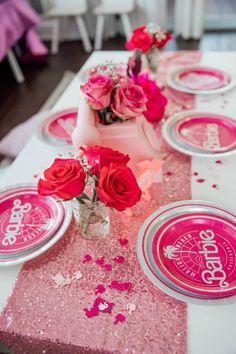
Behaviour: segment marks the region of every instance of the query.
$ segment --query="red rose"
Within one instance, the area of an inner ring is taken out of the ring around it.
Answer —
[[[151,35],[147,32],[145,31],[146,27],[147,26],[141,26],[137,28],[133,31],[133,32],[130,39],[126,42],[125,46],[128,50],[132,50],[139,49],[144,53],[148,51],[152,45],[153,43],[153,39]]]
[[[163,31],[165,30],[161,30],[154,35],[154,39],[153,43],[157,48],[161,48],[165,46],[165,45],[171,38],[171,37],[170,33]]]
[[[117,88],[115,94],[111,107],[116,116],[124,120],[129,119],[135,118],[141,115],[147,109],[145,104],[147,100],[143,91],[141,87],[130,80],[131,81],[125,81],[120,84]]]
[[[122,211],[135,205],[140,199],[142,193],[138,185],[135,177],[132,171],[129,167],[112,163],[108,166],[106,166],[101,169],[97,186],[96,185],[96,190],[99,200],[105,204],[106,206],[111,207],[119,211]]]
[[[62,159],[56,158],[50,168],[46,169],[44,173],[45,180],[40,179],[38,183],[38,194],[45,196],[54,194],[60,198],[67,200],[71,199],[76,196],[82,193],[84,189],[85,185],[85,181],[86,175],[82,166],[78,160],[74,159]]]
[[[143,114],[148,121],[153,123],[161,119],[162,119],[163,115],[164,115],[165,107],[167,103],[168,102],[166,98],[161,92],[160,88],[156,85],[155,81],[149,79],[147,74],[140,74],[137,79],[137,83],[141,86],[147,98],[146,106],[147,110],[143,112]]]
[[[107,147],[98,146],[94,146],[86,149],[82,147],[81,148],[84,152],[87,158],[88,162],[92,169],[91,172],[95,174],[98,174],[100,168],[107,166],[112,162],[118,164],[122,165],[126,165],[130,159],[129,155],[124,155],[124,154],[120,152]]]
[[[98,74],[91,76],[86,84],[80,86],[82,91],[85,95],[91,108],[95,110],[100,110],[105,108],[109,106],[111,101],[111,95],[113,87],[113,82],[112,78],[106,75]]]

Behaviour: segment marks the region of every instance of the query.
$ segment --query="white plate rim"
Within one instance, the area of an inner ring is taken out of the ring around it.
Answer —
[[[206,158],[216,158],[230,156],[236,154],[236,148],[229,151],[221,152],[217,152],[213,154],[200,152],[194,152],[190,150],[186,149],[174,142],[171,138],[168,133],[168,130],[171,124],[176,121],[179,117],[184,118],[185,116],[198,114],[196,115],[204,115],[208,114],[212,115],[217,114],[215,115],[220,115],[220,113],[215,113],[202,111],[194,110],[186,110],[177,113],[172,116],[165,121],[162,126],[162,135],[164,139],[168,144],[169,145],[176,150],[186,155],[199,157]],[[234,120],[233,118],[227,115],[227,118]]]
[[[168,74],[167,77],[167,84],[174,89],[178,91],[190,94],[199,95],[211,95],[223,93],[231,89],[235,86],[235,80],[230,73],[229,73],[218,68],[201,65],[185,65],[187,66],[182,66],[176,69],[171,70]],[[196,69],[198,68],[209,69],[213,69],[217,70],[223,74],[228,75],[230,78],[230,82],[224,86],[220,88],[209,90],[199,90],[189,89],[182,86],[175,82],[173,78],[178,72],[183,70],[186,69]]]
[[[36,257],[43,253],[53,246],[64,234],[69,226],[72,218],[72,206],[70,201],[66,202],[62,202],[63,205],[65,209],[65,214],[64,219],[61,225],[61,226],[55,234],[55,236],[53,237],[46,243],[41,247],[30,253],[24,256],[23,256],[2,262],[0,262],[0,267],[15,266],[15,265],[23,263]],[[24,184],[20,184],[8,186],[6,188],[2,189],[1,188],[1,192],[4,192],[11,188],[24,187],[36,187],[36,184],[26,183]]]
[[[195,205],[198,204],[200,205],[205,204],[214,207],[221,208],[226,211],[235,215],[233,211],[222,206],[212,202],[208,202],[201,200],[185,200],[182,201],[171,203],[159,208],[150,215],[143,223],[139,230],[136,245],[136,250],[137,256],[140,266],[144,273],[147,277],[154,285],[165,293],[180,301],[187,303],[200,305],[215,306],[222,305],[231,304],[236,302],[236,297],[235,295],[217,299],[199,299],[188,296],[177,292],[170,288],[164,284],[154,276],[146,264],[143,256],[142,249],[142,242],[143,234],[145,230],[154,217],[163,212],[171,207],[175,208],[176,207],[182,206],[185,204],[191,204]]]

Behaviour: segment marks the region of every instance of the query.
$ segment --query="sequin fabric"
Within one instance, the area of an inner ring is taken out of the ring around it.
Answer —
[[[162,141],[160,135],[160,126],[156,130],[160,143],[160,154],[165,160],[163,168],[163,180],[161,184],[154,184],[151,188],[152,201],[142,200],[134,207],[132,217],[124,213],[110,212],[111,226],[110,233],[104,239],[96,240],[89,240],[81,238],[77,231],[75,221],[73,221],[63,238],[51,249],[37,258],[25,264],[20,272],[13,291],[0,317],[0,339],[17,354],[121,354],[125,353],[154,354],[185,354],[187,350],[186,322],[187,308],[185,304],[170,297],[155,287],[145,276],[138,262],[136,254],[136,241],[139,228],[149,214],[161,206],[172,202],[191,198],[191,164],[190,158],[176,152],[166,146]],[[85,315],[84,308],[91,308],[96,298],[95,291],[99,284],[106,289],[102,294],[102,298],[109,302],[114,304],[110,313],[101,312],[98,316],[89,318]],[[115,281],[125,283],[129,282],[133,285],[129,291],[120,291],[108,285]],[[110,264],[111,268],[108,272],[95,260],[104,258],[104,264]],[[124,257],[123,263],[113,261],[117,257]],[[70,279],[70,281],[63,281],[59,287],[55,280]],[[85,256],[91,256],[90,262],[84,262]],[[120,242],[120,240],[128,240],[128,242]]]

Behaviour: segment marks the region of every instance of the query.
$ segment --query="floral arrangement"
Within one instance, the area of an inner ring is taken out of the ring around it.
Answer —
[[[149,24],[140,26],[134,30],[129,40],[126,42],[125,47],[129,50],[141,51],[145,55],[148,67],[151,73],[156,74],[158,66],[158,57],[157,52],[166,45],[166,44],[171,38],[170,33],[166,31],[158,25],[154,23]]]
[[[171,37],[170,33],[166,31],[158,25],[154,23],[149,23],[151,24],[140,26],[134,30],[129,40],[126,42],[125,47],[129,50],[134,50],[139,49],[144,53],[148,52],[149,51],[153,48],[157,48],[159,49],[163,48],[166,44],[171,38]]]
[[[76,199],[79,204],[86,205],[93,203],[102,202],[105,206],[113,208],[119,211],[122,211],[135,205],[140,199],[142,194],[132,170],[127,165],[130,157],[106,147],[95,146],[90,148],[81,148],[83,156],[80,159],[68,158],[63,159],[59,158],[55,159],[52,165],[44,171],[44,179],[39,178],[38,187],[38,193],[43,196],[54,195],[64,200]]]
[[[130,59],[127,68],[123,65],[110,62],[104,65],[98,66],[91,71],[88,80],[81,88],[91,109],[96,111],[98,119],[101,124],[112,124],[119,120],[124,121],[134,119],[142,115],[150,122],[154,123],[162,118],[163,116],[167,100],[155,82],[149,78],[147,74],[140,73],[141,67],[140,59],[138,55]]]

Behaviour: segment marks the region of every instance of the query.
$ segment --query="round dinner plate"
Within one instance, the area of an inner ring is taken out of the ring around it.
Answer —
[[[54,197],[45,197],[37,195],[37,187],[29,185],[19,186],[10,187],[1,192],[0,197],[0,206],[1,210],[0,219],[0,266],[14,265],[33,258],[50,248],[64,233],[68,227],[71,220],[72,213],[70,204],[59,202]]]
[[[176,90],[187,93],[194,94],[213,94],[222,93],[231,89],[235,84],[233,79],[230,74],[221,70],[215,68],[202,66],[187,66],[176,69],[168,74],[167,78],[167,84]]]
[[[45,120],[42,123],[39,127],[38,132],[38,136],[44,141],[48,143],[53,145],[66,146],[72,146],[72,141],[71,136],[73,131],[76,126],[78,111],[78,109],[69,109],[53,114]]]
[[[229,303],[235,301],[236,287],[236,215],[229,211],[215,204],[202,201],[185,201],[171,204],[157,210],[143,224],[139,232],[137,244],[137,255],[142,268],[147,276],[155,285],[168,294],[182,301],[203,304],[216,304]]]
[[[187,155],[207,157],[219,157],[234,154],[236,149],[236,120],[229,117],[218,114],[194,111],[185,111],[174,115],[165,121],[162,128],[162,134],[167,143],[175,149]]]

